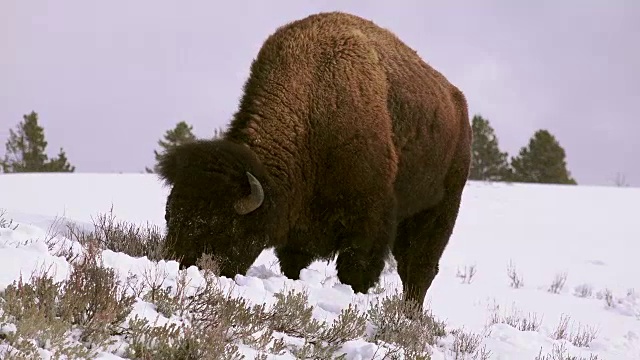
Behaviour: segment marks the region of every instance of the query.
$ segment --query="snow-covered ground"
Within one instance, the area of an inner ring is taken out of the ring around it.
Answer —
[[[449,327],[482,332],[495,310],[507,315],[514,311],[536,315],[542,324],[537,331],[522,331],[505,324],[492,324],[483,342],[493,359],[533,359],[539,352],[548,353],[563,340],[554,340],[552,335],[564,315],[570,316],[575,329],[579,326],[597,328],[597,336],[587,347],[578,347],[566,342],[569,353],[588,357],[591,352],[601,359],[640,359],[640,188],[469,183],[466,188],[457,227],[441,262],[440,273],[429,292],[426,302],[436,317],[445,321]],[[63,258],[51,255],[42,240],[56,216],[88,225],[97,214],[108,212],[112,208],[117,219],[141,224],[150,223],[163,227],[164,204],[167,191],[153,174],[74,174],[4,175],[0,176],[0,208],[7,211],[4,217],[20,225],[14,230],[0,228],[0,290],[45,261],[56,265],[56,279],[61,280],[67,275],[69,266]],[[349,286],[338,284],[333,265],[320,262],[303,271],[301,281],[292,281],[281,277],[271,251],[264,251],[247,276],[238,275],[235,279],[237,291],[257,302],[273,301],[273,293],[284,289],[308,289],[310,303],[316,306],[315,317],[332,319],[351,302],[363,304],[376,295],[354,295]],[[150,263],[146,258],[136,259],[106,250],[103,255],[106,264],[122,271],[140,272]],[[377,345],[356,340],[344,347],[348,359],[370,359]],[[388,270],[381,281],[386,293],[392,293],[401,285],[397,273]],[[558,294],[547,291],[556,274],[566,273],[566,282]],[[507,269],[511,266],[524,283],[518,288],[511,287]],[[475,274],[470,283],[464,283],[457,274],[475,265]],[[448,359],[445,348],[434,348],[432,359]],[[167,270],[175,280],[177,263],[167,262]],[[593,290],[589,296],[578,296],[579,290],[589,287]],[[146,306],[136,306],[140,312],[153,312]],[[243,349],[250,359],[251,349]],[[105,353],[104,358],[114,357]]]

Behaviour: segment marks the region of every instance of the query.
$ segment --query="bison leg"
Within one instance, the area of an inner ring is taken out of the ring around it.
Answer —
[[[350,222],[344,235],[341,249],[336,262],[338,277],[341,283],[351,285],[354,292],[359,293],[366,293],[379,279],[395,237],[396,225],[396,203],[394,198],[390,196],[390,199],[384,202],[379,207],[366,211],[358,210],[362,213],[366,213]]]
[[[393,250],[393,255],[397,262],[398,272],[403,284],[404,299],[416,302],[422,306],[427,292],[439,270],[439,261],[452,233],[456,221],[461,200],[463,185],[451,189],[440,203],[433,207],[404,220],[398,226],[398,230]]]
[[[285,246],[287,245],[275,248],[275,253],[279,260],[281,272],[288,278],[294,280],[299,279],[300,271],[310,265],[314,261],[314,256],[294,246]]]

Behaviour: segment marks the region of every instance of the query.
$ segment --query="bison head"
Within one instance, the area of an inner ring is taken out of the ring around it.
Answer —
[[[267,225],[269,218],[271,203],[268,178],[260,162],[248,147],[220,139],[215,140],[202,140],[180,145],[168,150],[159,161],[159,174],[171,188],[166,205],[165,216],[167,231],[167,251],[179,259],[181,267],[187,267],[195,264],[196,260],[205,252],[219,259],[221,275],[231,277],[238,273],[244,273],[267,245]]]

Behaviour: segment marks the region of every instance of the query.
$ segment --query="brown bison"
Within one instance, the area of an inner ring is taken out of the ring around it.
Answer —
[[[301,270],[317,259],[331,259],[337,255],[336,266],[339,280],[363,294],[377,282],[391,251],[397,263],[406,298],[422,303],[438,269],[438,262],[452,233],[469,170],[471,134],[466,102],[463,93],[390,32],[364,19],[344,13],[334,12],[313,15],[278,28],[265,42],[251,66],[239,105],[226,132],[220,138],[184,144],[166,152],[159,162],[159,174],[171,188],[166,207],[168,249],[179,257],[182,267],[193,265],[204,252],[222,259],[221,274],[229,277],[246,271],[264,249],[274,248],[284,275],[296,280]]]

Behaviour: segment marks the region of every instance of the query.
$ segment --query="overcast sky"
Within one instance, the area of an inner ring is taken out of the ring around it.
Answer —
[[[102,1],[67,0],[63,2],[45,1],[1,0],[0,5],[0,157],[10,128],[14,128],[26,113],[37,111],[53,157],[62,145],[77,172],[139,172],[154,164],[153,150],[164,133],[182,119],[193,125],[196,136],[210,137],[215,128],[225,126],[236,107],[251,62],[265,38],[280,25],[319,11],[344,10],[373,20],[396,33],[467,95],[471,115],[478,113],[489,119],[498,134],[501,147],[513,156],[540,127],[551,131],[566,150],[569,169],[579,184],[611,184],[619,171],[633,186],[640,186],[640,121],[637,110],[640,103],[640,1],[480,1],[454,2],[406,0],[394,1],[214,1],[116,0]]]

